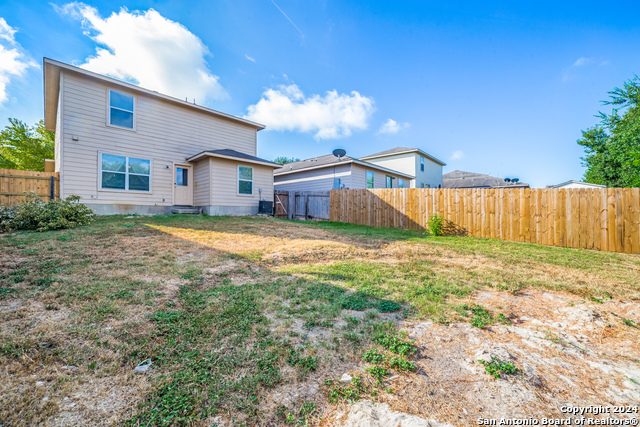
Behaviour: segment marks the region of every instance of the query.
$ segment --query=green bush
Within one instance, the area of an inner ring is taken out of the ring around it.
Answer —
[[[0,205],[0,233],[8,230],[11,228],[10,225],[15,217],[15,208],[11,207],[3,206]]]
[[[44,201],[34,193],[28,194],[25,202],[13,208],[3,208],[0,211],[0,230],[12,229],[17,230],[32,230],[43,231],[72,228],[90,223],[92,219],[93,211],[84,205],[79,203],[80,197],[76,196],[70,196],[64,200],[58,200]]]
[[[428,221],[428,227],[431,234],[435,236],[439,236],[443,234],[444,226],[444,217],[437,214],[433,214]]]

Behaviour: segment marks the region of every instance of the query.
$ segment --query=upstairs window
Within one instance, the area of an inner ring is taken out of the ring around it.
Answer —
[[[374,188],[374,172],[370,171],[366,171],[366,188]]]
[[[424,171],[424,161],[425,161],[424,157],[420,157],[420,170],[423,171]]]
[[[239,166],[238,169],[238,193],[242,195],[253,195],[253,167]]]
[[[113,155],[103,153],[101,156],[101,175],[100,179],[101,185],[101,189],[108,190],[143,191],[147,192],[150,191],[150,160]]]
[[[118,92],[113,90],[109,90],[109,125],[130,129],[134,129],[134,96]]]
[[[388,175],[386,175],[385,180],[385,187],[388,188],[392,188],[392,183],[393,177]]]

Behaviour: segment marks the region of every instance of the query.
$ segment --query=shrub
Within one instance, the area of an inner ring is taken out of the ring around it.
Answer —
[[[15,217],[15,208],[11,207],[4,206],[0,206],[0,233],[8,230],[11,228],[10,225]]]
[[[444,217],[437,214],[433,214],[428,221],[428,227],[431,234],[435,236],[439,236],[443,234],[444,224]]]
[[[21,230],[32,230],[43,231],[72,228],[90,223],[92,219],[93,211],[79,202],[80,198],[77,196],[70,196],[64,200],[58,200],[44,201],[34,193],[29,193],[25,202],[13,208],[13,217],[7,223],[6,228]]]

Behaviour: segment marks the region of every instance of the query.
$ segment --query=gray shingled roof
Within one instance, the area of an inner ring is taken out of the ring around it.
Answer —
[[[525,183],[510,183],[503,180],[505,179],[483,174],[456,170],[443,175],[443,188],[529,188],[529,185]]]
[[[337,164],[344,163],[348,163],[355,159],[348,156],[344,156],[339,160],[335,155],[329,154],[330,155],[321,156],[286,164],[281,168],[274,171],[275,176],[280,173],[301,170],[321,166]]]
[[[386,168],[357,159],[348,156],[344,156],[339,159],[332,154],[329,154],[300,161],[286,164],[281,168],[274,170],[274,175],[278,175],[282,174],[295,172],[313,168],[317,168],[335,166],[342,164],[356,163],[370,168],[382,170],[398,175],[413,178],[413,176],[408,174]]]
[[[214,150],[207,150],[190,157],[192,158],[198,156],[203,153],[209,153],[232,157],[254,161],[261,162],[269,163],[273,165],[278,165],[270,160],[267,160],[254,156],[249,155],[235,150],[229,149],[216,149]]]
[[[369,155],[361,157],[362,160],[366,160],[372,158],[381,157],[395,154],[399,153],[410,152],[417,152],[424,156],[441,165],[445,166],[446,164],[440,160],[424,151],[417,148],[401,147],[397,147],[391,149]]]

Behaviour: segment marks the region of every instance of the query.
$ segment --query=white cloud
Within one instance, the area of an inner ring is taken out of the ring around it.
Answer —
[[[59,12],[82,20],[86,35],[96,42],[96,55],[89,57],[81,67],[91,71],[134,82],[143,87],[179,98],[195,99],[203,103],[208,99],[222,99],[228,96],[215,75],[211,73],[205,58],[209,53],[208,49],[199,38],[178,22],[171,21],[152,9],[130,12],[124,8],[105,19],[99,16],[97,9],[81,3],[74,2],[55,9]]]
[[[7,24],[6,20],[0,17],[0,106],[8,99],[7,91],[7,87],[14,77],[22,77],[28,68],[33,67],[39,68],[39,65],[22,52],[20,44],[15,41],[15,37],[16,30]]]
[[[369,120],[374,110],[374,100],[353,91],[349,94],[338,94],[336,90],[326,92],[325,96],[315,95],[306,97],[296,84],[279,85],[276,89],[269,89],[264,92],[261,99],[254,105],[249,106],[246,118],[267,125],[269,129],[283,131],[314,132],[316,140],[337,138],[350,136],[353,130],[362,130],[367,128]]]
[[[388,119],[385,123],[384,122],[376,134],[397,134],[401,130],[409,127],[409,123],[399,123],[392,119]]]
[[[246,54],[245,53],[245,58],[250,61],[254,63],[257,61],[252,57]]]
[[[573,66],[575,67],[579,67],[587,64],[591,62],[591,58],[581,57],[574,62]]]
[[[452,160],[458,160],[463,158],[464,156],[464,152],[461,150],[457,150],[453,152],[450,158]]]

